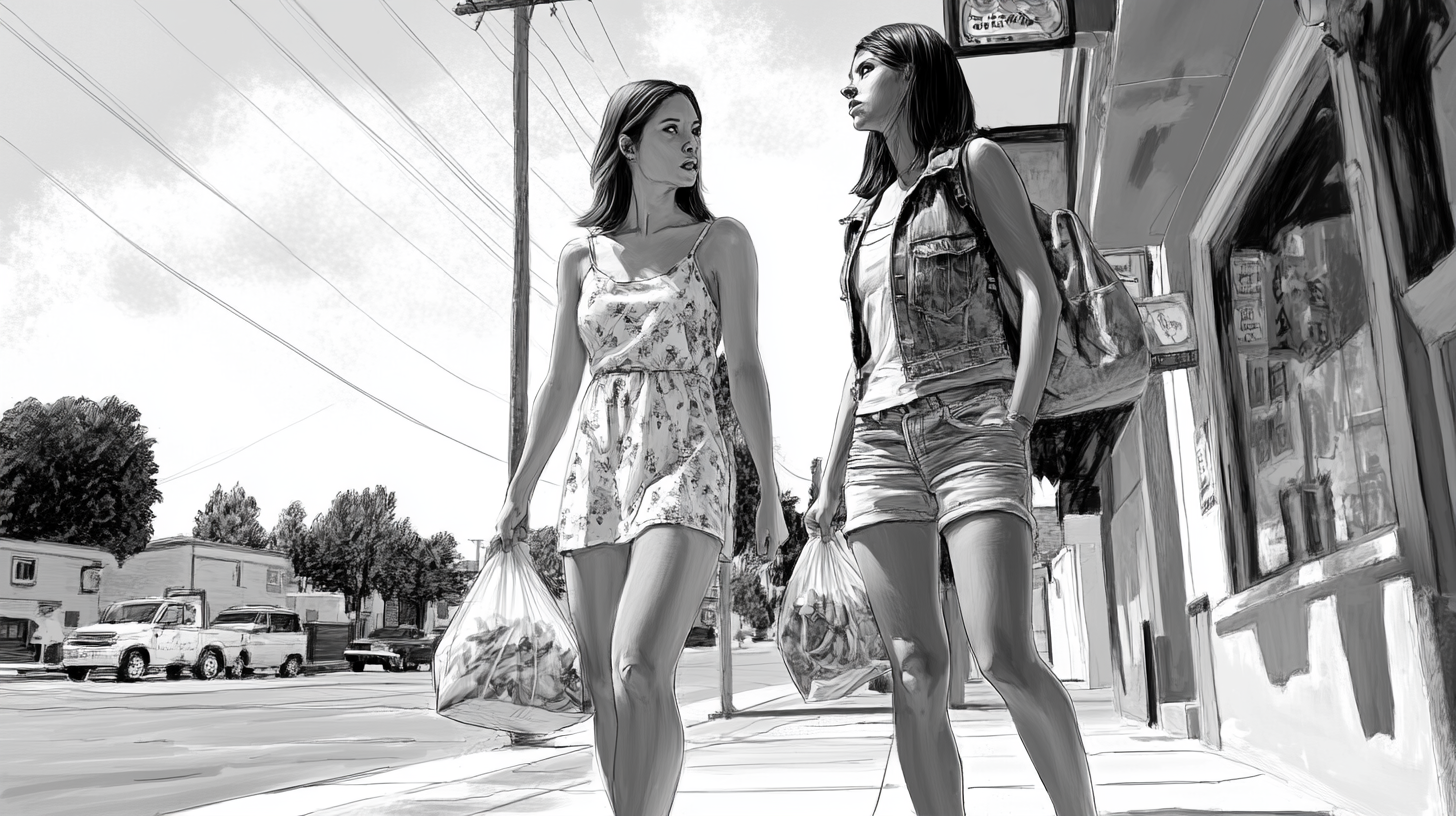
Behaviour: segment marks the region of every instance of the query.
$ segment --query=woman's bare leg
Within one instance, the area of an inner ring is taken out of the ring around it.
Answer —
[[[593,721],[595,752],[602,781],[610,799],[618,724],[611,644],[618,607],[627,575],[630,552],[629,545],[624,543],[589,547],[572,551],[564,559],[567,596],[580,651],[581,674],[594,710]]]
[[[949,720],[949,643],[940,600],[939,537],[935,523],[887,522],[859,530],[849,536],[882,638],[888,647],[893,685],[894,730],[906,785],[916,813],[922,816],[961,816],[964,812],[961,762]]]
[[[682,721],[674,691],[676,669],[691,625],[697,615],[717,565],[721,543],[707,534],[678,526],[656,526],[644,531],[632,544],[628,570],[616,618],[612,642],[617,728],[610,799],[618,816],[666,816],[671,811],[681,773],[685,743]]]
[[[1071,699],[1061,682],[1036,651],[1032,628],[1031,572],[1033,545],[1032,531],[1023,518],[1002,511],[971,515],[950,525],[945,532],[970,644],[982,671],[1005,702],[1022,741],[1051,800],[1057,816],[1097,816],[1085,749]]]

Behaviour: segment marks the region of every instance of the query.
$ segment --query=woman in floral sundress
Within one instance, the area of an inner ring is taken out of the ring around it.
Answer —
[[[496,527],[506,547],[522,536],[521,523],[538,479],[566,427],[585,366],[590,370],[562,497],[558,544],[564,555],[570,612],[579,637],[584,680],[593,703],[596,759],[615,814],[666,816],[674,800],[683,759],[684,735],[673,689],[677,661],[719,559],[731,556],[731,468],[710,385],[720,339],[725,348],[734,406],[759,474],[761,495],[754,544],[760,555],[771,558],[787,536],[772,459],[769,398],[757,343],[757,266],[751,238],[740,222],[712,218],[701,195],[699,169],[700,112],[692,90],[676,83],[648,79],[619,88],[608,104],[593,164],[594,202],[578,223],[591,232],[566,246],[559,263],[557,318],[550,370],[534,404],[522,459],[512,480]]]

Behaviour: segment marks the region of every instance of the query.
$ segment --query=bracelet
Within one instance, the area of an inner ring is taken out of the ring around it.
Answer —
[[[1005,416],[1006,422],[1009,424],[1018,426],[1022,428],[1026,436],[1030,435],[1034,426],[1034,420],[1014,411],[1008,411]]]

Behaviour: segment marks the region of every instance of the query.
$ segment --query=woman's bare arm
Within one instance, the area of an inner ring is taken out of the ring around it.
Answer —
[[[758,269],[754,245],[745,227],[733,218],[720,218],[714,224],[712,233],[704,246],[706,260],[716,272],[724,343],[733,406],[759,476],[761,495],[778,497],[779,491],[772,450],[773,445],[770,397],[758,342]]]
[[[976,139],[968,148],[966,158],[978,212],[999,258],[1008,273],[1015,276],[1022,300],[1019,364],[1008,410],[1034,420],[1044,393],[1056,344],[1060,314],[1060,297],[1053,272],[1040,238],[1026,191],[1019,175],[1001,146],[988,139]]]
[[[585,238],[571,241],[560,255],[557,275],[556,310],[553,342],[547,375],[534,399],[521,461],[510,483],[508,497],[520,503],[529,502],[543,470],[559,442],[573,409],[574,400],[580,387],[587,354],[577,326],[577,308],[581,289],[582,271],[586,265],[589,251]]]

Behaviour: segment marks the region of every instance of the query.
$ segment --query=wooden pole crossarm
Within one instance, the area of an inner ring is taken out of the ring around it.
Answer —
[[[458,16],[462,16],[508,9],[518,8],[564,1],[565,0],[470,0],[472,1],[457,4],[453,11]]]

